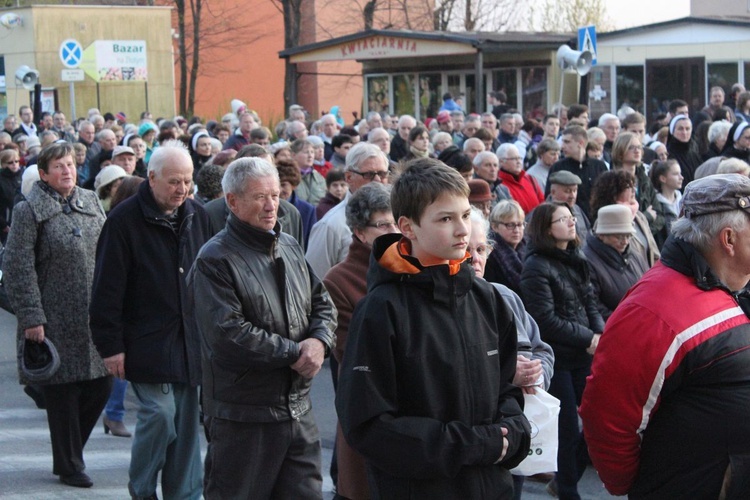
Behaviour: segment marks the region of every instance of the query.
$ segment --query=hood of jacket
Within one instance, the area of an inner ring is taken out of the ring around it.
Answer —
[[[367,278],[369,292],[381,285],[389,283],[406,283],[419,288],[430,294],[434,301],[443,304],[451,304],[455,297],[466,295],[471,288],[474,280],[474,273],[468,252],[463,259],[451,261],[447,264],[424,267],[416,258],[409,256],[410,241],[399,234],[387,234],[377,238],[374,243]]]

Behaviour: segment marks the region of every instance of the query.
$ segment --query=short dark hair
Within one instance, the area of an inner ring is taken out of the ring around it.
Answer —
[[[445,92],[442,97],[443,101],[450,100],[448,99],[453,99],[453,97],[451,93],[449,92]]]
[[[339,148],[345,144],[352,144],[353,140],[351,136],[344,134],[339,133],[339,134],[334,136],[331,141],[331,145],[334,149]]]
[[[213,128],[212,132],[215,137],[218,136],[218,132],[224,131],[228,133],[232,133],[231,132],[230,128],[226,125],[222,123],[217,123]]]
[[[240,149],[235,158],[252,157],[259,157],[267,155],[270,155],[270,151],[263,146],[258,144],[247,144]]]
[[[476,132],[473,137],[478,139],[484,142],[485,141],[494,140],[495,136],[487,129],[483,127],[480,127]]]
[[[526,232],[529,243],[533,245],[536,249],[543,251],[550,251],[556,248],[556,241],[551,234],[550,229],[554,212],[561,207],[565,207],[573,216],[573,211],[566,203],[560,202],[544,202],[536,207],[532,212],[531,217]],[[578,234],[575,240],[571,241],[568,246],[576,247],[580,246],[580,240]]]
[[[490,94],[495,98],[495,99],[503,103],[507,101],[507,96],[505,92],[501,91],[495,91]]]
[[[438,156],[438,160],[455,169],[460,173],[466,173],[473,170],[473,161],[465,154],[461,150],[458,146],[453,145],[448,147]]]
[[[637,124],[641,124],[641,123],[645,125],[646,121],[644,116],[638,112],[633,112],[625,116],[621,121],[621,126],[625,131],[631,125]]]
[[[45,147],[40,153],[37,160],[38,169],[46,173],[48,173],[49,162],[69,156],[71,156],[75,165],[75,151],[71,143],[64,142],[53,143]]]
[[[276,167],[278,171],[280,183],[288,182],[295,188],[301,183],[301,174],[299,169],[294,161],[281,160],[276,162]]]
[[[610,170],[599,175],[594,182],[591,192],[590,203],[590,212],[592,215],[592,223],[596,217],[600,208],[609,205],[616,204],[616,200],[619,194],[630,188],[635,189],[635,176],[624,170]]]
[[[145,179],[141,177],[132,175],[129,175],[123,178],[115,194],[111,197],[110,206],[110,211],[114,209],[118,204],[136,194],[139,186]]]
[[[264,127],[258,127],[250,130],[250,139],[261,140],[270,138],[270,134],[268,130]]]
[[[673,159],[668,159],[666,160],[656,160],[652,162],[649,174],[650,179],[654,187],[657,192],[661,192],[662,186],[661,182],[660,177],[666,175],[670,168],[675,164],[677,164],[677,160]]]
[[[352,126],[344,126],[346,127],[342,127],[339,131],[339,135],[343,134],[352,137],[352,138],[360,136],[359,132]]]
[[[343,181],[345,180],[345,174],[343,170],[335,169],[331,169],[327,174],[325,179],[327,188],[329,188],[333,183]]]
[[[568,120],[579,117],[583,114],[588,112],[589,110],[588,106],[583,104],[573,104],[568,107],[567,116]]]
[[[418,125],[414,127],[413,127],[410,132],[408,138],[409,142],[412,142],[422,135],[424,133],[429,133],[427,129],[424,126]]]
[[[397,221],[402,216],[410,218],[418,226],[421,217],[428,206],[435,202],[437,198],[444,194],[450,194],[468,199],[470,190],[466,181],[456,170],[435,159],[427,158],[419,158],[406,163],[404,170],[393,185],[391,196],[391,204],[394,216]]]
[[[555,119],[559,119],[559,116],[556,114],[548,114],[544,116],[542,124],[546,124],[548,120],[553,118]]]
[[[678,108],[688,106],[688,104],[686,101],[679,99],[675,99],[671,101],[670,102],[668,108],[670,112],[673,116]]]
[[[208,163],[199,170],[196,178],[196,182],[198,189],[198,193],[207,200],[217,199],[223,190],[222,185],[222,181],[225,170],[224,166]]]
[[[586,144],[588,141],[588,136],[586,130],[582,126],[578,125],[571,125],[563,129],[562,136],[569,135],[574,137],[578,141],[583,140]]]

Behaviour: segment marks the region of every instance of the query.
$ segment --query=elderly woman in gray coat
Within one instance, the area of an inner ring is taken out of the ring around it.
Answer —
[[[88,310],[92,283],[97,240],[105,219],[104,213],[94,193],[77,187],[75,153],[71,144],[52,144],[41,152],[38,159],[40,180],[35,183],[25,200],[14,208],[14,222],[8,238],[4,260],[5,281],[11,303],[16,313],[18,325],[17,338],[19,352],[26,341],[42,343],[46,337],[56,346],[61,361],[59,369],[47,380],[39,382],[45,399],[53,453],[53,471],[64,484],[77,487],[91,487],[93,482],[84,471],[83,448],[109,396],[111,381],[91,338]],[[30,384],[19,364],[20,383]]]

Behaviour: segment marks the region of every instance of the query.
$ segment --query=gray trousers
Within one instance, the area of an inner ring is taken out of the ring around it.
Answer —
[[[132,383],[131,385],[139,402],[135,434],[132,445],[129,474],[131,488],[134,494],[140,497],[147,497],[156,492],[158,475],[161,470],[162,476],[162,492],[165,500],[180,499],[197,499],[201,498],[202,472],[200,452],[198,388],[183,384],[156,384]]]
[[[205,461],[205,476],[204,495],[205,499],[322,499],[321,450],[318,430],[311,411],[298,420],[268,423],[252,423],[238,422],[207,416],[204,423],[209,430],[210,439]]]

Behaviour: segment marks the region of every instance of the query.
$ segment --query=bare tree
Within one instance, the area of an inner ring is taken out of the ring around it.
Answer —
[[[529,5],[529,25],[537,31],[554,32],[574,32],[580,27],[594,24],[598,31],[605,32],[613,29],[613,24],[608,17],[604,0],[568,0],[564,3],[553,0],[543,0],[539,3]]]
[[[433,29],[441,31],[455,30],[466,31],[506,31],[519,30],[518,22],[523,19],[525,11],[524,5],[516,0],[435,0]]]

